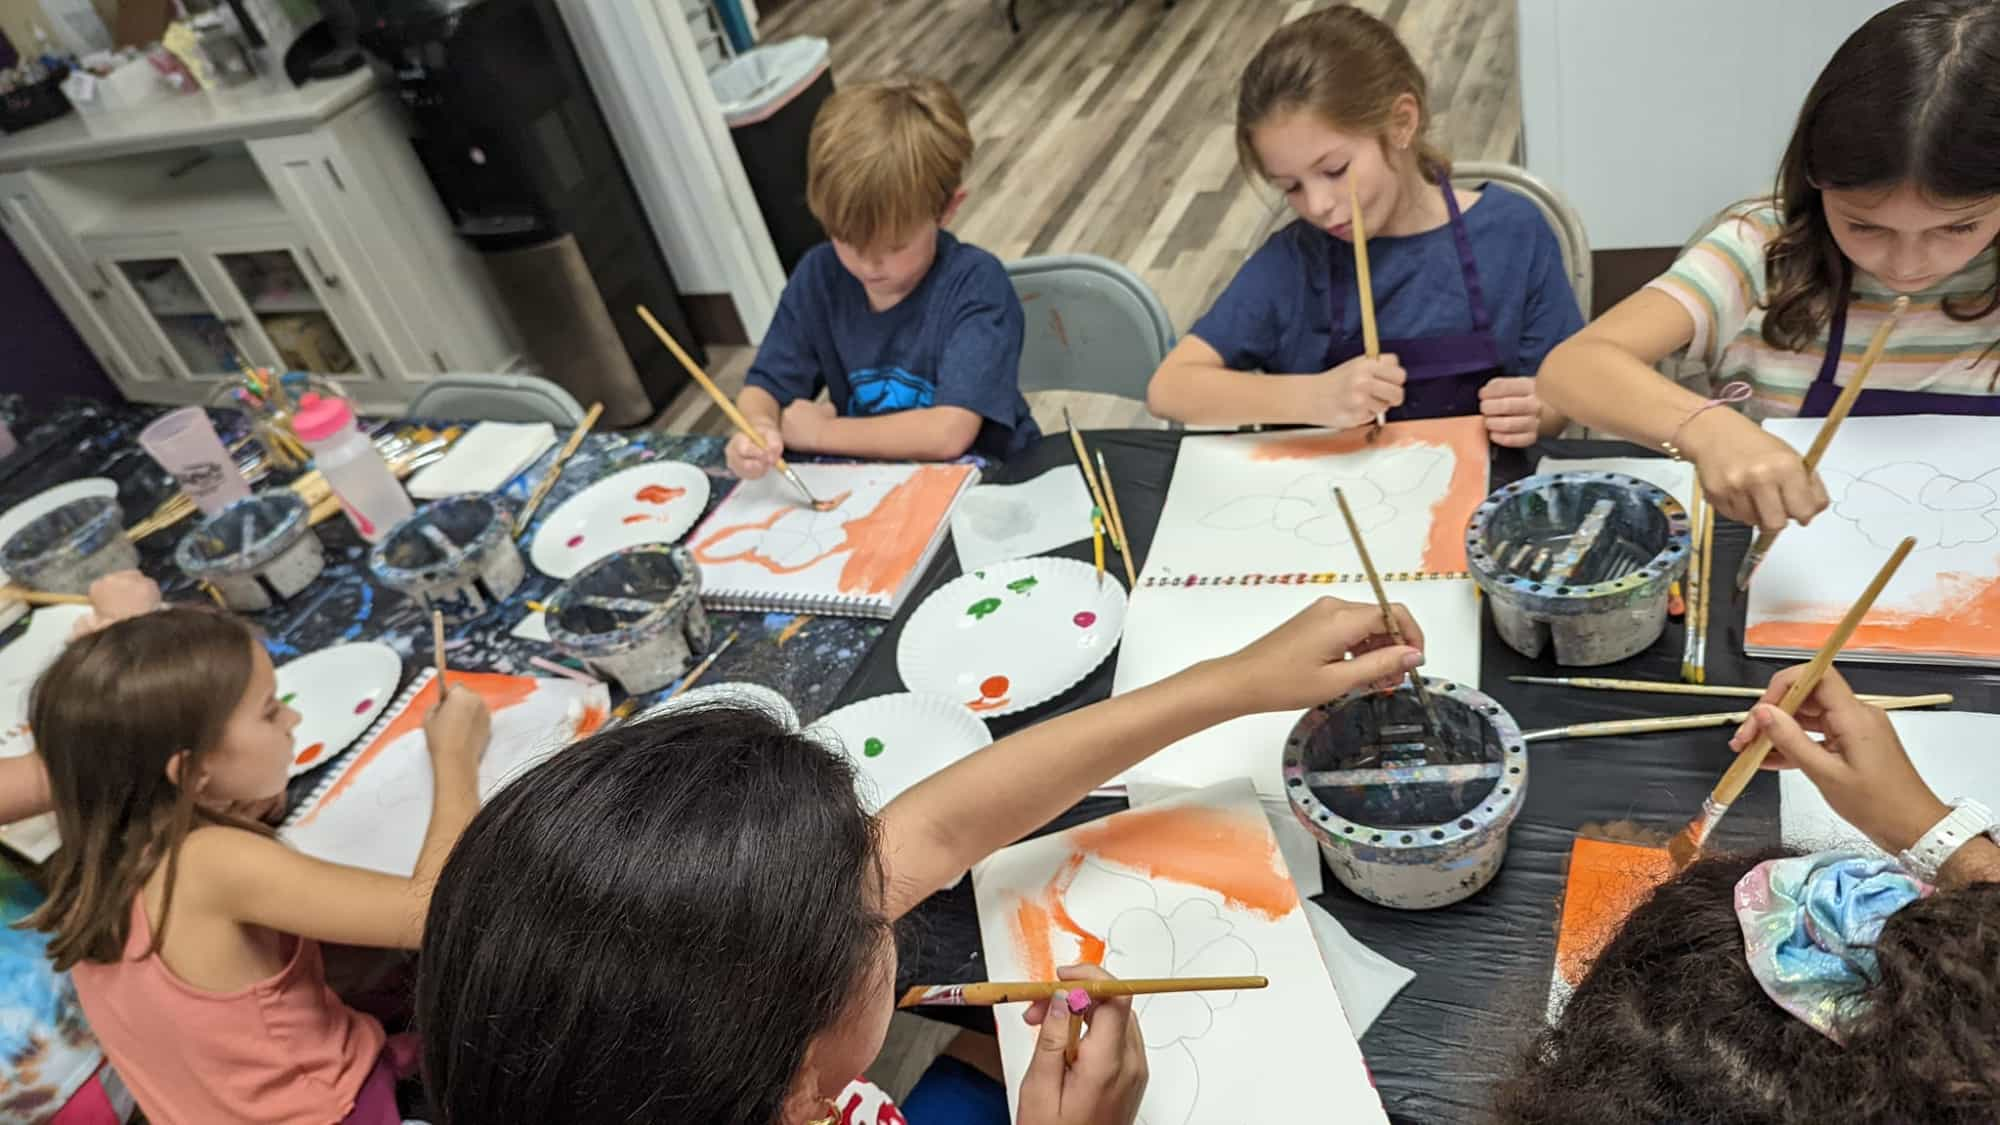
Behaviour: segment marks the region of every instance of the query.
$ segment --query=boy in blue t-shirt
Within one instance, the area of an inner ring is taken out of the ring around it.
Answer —
[[[745,480],[762,477],[785,451],[888,460],[950,461],[969,452],[1004,460],[1040,437],[1017,383],[1025,316],[999,259],[943,231],[965,196],[961,181],[974,146],[965,114],[948,87],[933,78],[873,82],[836,92],[814,122],[808,156],[808,204],[831,238],[799,261],[736,403],[769,445],[762,450],[740,433],[727,445],[729,468]]]

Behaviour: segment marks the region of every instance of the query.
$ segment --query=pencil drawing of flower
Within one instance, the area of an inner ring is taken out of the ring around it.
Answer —
[[[1959,478],[1923,462],[1894,462],[1873,468],[1852,479],[1834,505],[1833,514],[1851,523],[1872,545],[1891,550],[1905,535],[1916,537],[1919,550],[1990,542],[2000,535],[2000,468],[1971,479]]]
[[[1228,531],[1274,529],[1323,547],[1347,543],[1350,538],[1335,495],[1336,487],[1342,492],[1359,528],[1365,533],[1387,525],[1403,513],[1398,498],[1425,486],[1438,471],[1449,466],[1451,459],[1445,451],[1431,448],[1412,448],[1388,453],[1358,476],[1319,472],[1301,475],[1277,495],[1257,494],[1240,496],[1211,511],[1201,521],[1207,528]]]

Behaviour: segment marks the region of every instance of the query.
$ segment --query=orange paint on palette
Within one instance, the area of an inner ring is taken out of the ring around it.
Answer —
[[[1012,684],[1007,677],[995,675],[987,678],[980,684],[981,698],[966,704],[968,708],[976,712],[991,711],[1007,706],[1010,702],[1007,696]]]
[[[638,501],[654,504],[667,504],[686,494],[686,489],[653,484],[636,491],[635,497]]]
[[[1573,843],[1556,947],[1556,972],[1571,987],[1580,984],[1592,964],[1633,910],[1672,875],[1671,859],[1663,848],[1579,837]]]
[[[1073,837],[1078,848],[1110,862],[1160,878],[1213,890],[1234,906],[1277,920],[1298,907],[1297,889],[1284,866],[1268,823],[1260,812],[1201,806],[1168,806],[1131,811],[1075,830]],[[1260,862],[1245,864],[1245,856],[1255,856]]]
[[[309,766],[319,759],[326,749],[325,742],[315,742],[299,752],[295,757],[294,764],[298,766]]]
[[[640,523],[653,521],[658,518],[647,514],[632,514],[622,518],[620,522],[624,525],[632,525]]]
[[[1317,459],[1368,450],[1426,446],[1449,448],[1455,458],[1452,475],[1444,495],[1430,511],[1430,534],[1423,553],[1423,570],[1434,574],[1466,571],[1465,530],[1475,509],[1487,496],[1489,445],[1482,417],[1470,416],[1389,423],[1373,443],[1368,442],[1368,428],[1363,427],[1332,433],[1316,433],[1269,439],[1257,443],[1251,454],[1252,460],[1269,462]]]
[[[1846,644],[1845,649],[1887,653],[2000,657],[2000,579],[1949,571],[1937,576],[1935,592],[1922,599],[1936,608],[1894,609],[1877,603]],[[1831,634],[1849,607],[1828,605],[1805,605],[1779,610],[1791,620],[1766,620],[1746,628],[1745,643],[1758,648],[1817,650]]]

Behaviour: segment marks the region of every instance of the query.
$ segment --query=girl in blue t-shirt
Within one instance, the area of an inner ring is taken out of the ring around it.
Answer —
[[[1162,417],[1199,425],[1294,423],[1346,428],[1387,413],[1391,419],[1481,414],[1497,444],[1524,446],[1561,428],[1565,420],[1538,398],[1533,377],[1547,351],[1583,326],[1555,234],[1530,200],[1491,185],[1476,191],[1452,188],[1448,160],[1426,142],[1426,82],[1407,50],[1385,23],[1351,6],[1311,14],[1278,30],[1248,65],[1239,88],[1236,135],[1243,165],[1281,189],[1299,219],[1271,237],[1244,265],[1218,300],[1164,360],[1149,387],[1149,406]],[[1382,355],[1364,356],[1351,230],[1350,181],[1364,214]]]

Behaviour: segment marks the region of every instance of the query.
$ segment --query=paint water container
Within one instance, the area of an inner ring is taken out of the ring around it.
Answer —
[[[29,589],[52,593],[87,594],[91,583],[107,574],[138,568],[140,554],[124,530],[122,510],[114,497],[99,496],[80,499],[47,512],[20,529],[0,547],[0,570]]]
[[[514,541],[512,512],[494,499],[478,495],[460,495],[430,503],[390,529],[370,552],[370,570],[385,584],[458,622],[477,617],[512,594],[525,578],[525,565]]]
[[[1282,774],[1292,811],[1317,840],[1334,876],[1353,892],[1373,902],[1400,909],[1430,909],[1449,905],[1476,893],[1494,877],[1504,860],[1509,829],[1524,801],[1528,761],[1522,735],[1512,717],[1493,700],[1474,689],[1439,679],[1424,679],[1439,725],[1437,740],[1430,740],[1422,705],[1408,686],[1389,695],[1363,690],[1309,711],[1296,723],[1283,749]]]
[[[635,695],[658,690],[677,679],[711,643],[711,627],[700,598],[702,576],[687,549],[662,543],[630,547],[594,562],[572,577],[547,601],[545,614],[551,638],[558,650],[582,660]]]
[[[1467,529],[1467,553],[1472,576],[1486,595],[1499,635],[1515,650],[1533,659],[1552,643],[1557,663],[1572,666],[1595,666],[1623,660],[1650,647],[1664,631],[1670,588],[1687,570],[1691,547],[1688,516],[1676,499],[1655,485],[1621,473],[1578,471],[1532,476],[1496,491],[1476,509]]]
[[[176,562],[187,576],[213,585],[228,608],[243,611],[261,611],[291,598],[311,584],[324,568],[324,554],[317,536],[312,533],[309,505],[291,489],[276,489],[237,501],[204,520],[184,537],[176,549]]]
[[[370,543],[380,542],[388,529],[411,516],[414,505],[370,438],[357,427],[352,409],[344,399],[310,393],[302,395],[292,421],[295,434],[313,452],[315,468],[322,473],[354,528]]]

